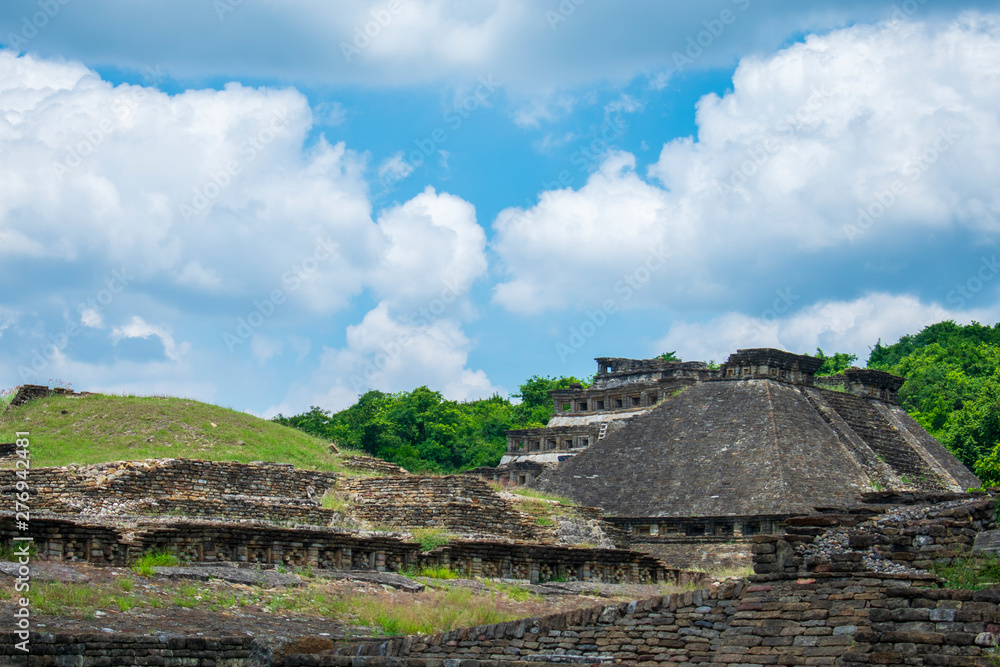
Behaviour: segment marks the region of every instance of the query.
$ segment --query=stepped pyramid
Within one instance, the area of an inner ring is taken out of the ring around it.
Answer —
[[[960,492],[981,482],[897,404],[897,391],[905,380],[884,372],[852,368],[834,379],[813,378],[821,360],[772,349],[739,350],[716,372],[703,367],[682,386],[670,385],[670,391],[659,391],[655,406],[628,419],[602,439],[547,470],[536,483],[541,488],[605,510],[606,516],[620,518],[684,518],[740,516],[787,516],[822,508],[848,508],[861,504],[862,494],[874,491]],[[662,371],[657,382],[671,383],[670,372]]]

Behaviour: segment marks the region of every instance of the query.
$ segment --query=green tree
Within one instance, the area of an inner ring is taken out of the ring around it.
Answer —
[[[823,364],[815,374],[818,376],[825,376],[837,374],[848,368],[852,367],[853,363],[858,359],[857,355],[846,353],[835,353],[831,356],[826,356],[821,348],[817,347],[817,352],[816,357],[823,360]]]

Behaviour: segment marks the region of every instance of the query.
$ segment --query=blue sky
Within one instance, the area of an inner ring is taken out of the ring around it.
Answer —
[[[721,360],[738,347],[774,346],[799,352],[850,351],[865,359],[869,347],[941,320],[997,322],[1000,177],[1000,1],[802,2],[746,0],[665,3],[562,0],[209,1],[11,0],[0,7],[0,218],[0,385],[70,383],[77,389],[188,396],[266,415],[345,407],[368,388],[397,392],[425,384],[459,401],[514,391],[529,375],[591,374],[594,356],[648,357],[672,349],[685,359]]]

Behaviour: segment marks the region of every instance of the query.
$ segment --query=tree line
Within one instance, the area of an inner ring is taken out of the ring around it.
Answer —
[[[390,393],[373,390],[361,395],[356,404],[336,413],[314,406],[307,412],[289,417],[278,415],[274,421],[393,462],[415,472],[452,472],[497,464],[506,449],[506,430],[543,427],[554,413],[548,391],[568,388],[576,382],[588,387],[590,381],[573,377],[545,377],[534,375],[522,384],[512,398],[521,399],[517,403],[498,395],[470,402],[446,401],[440,393],[425,386],[409,391]],[[888,346],[877,340],[871,351],[866,367],[904,376],[907,380],[899,392],[900,405],[987,484],[1000,484],[1000,324],[990,326],[977,323],[962,325],[947,321],[929,326]],[[824,361],[817,375],[833,375],[855,364],[857,356],[845,353],[826,354],[819,348],[814,355]],[[679,361],[672,351],[661,357]]]

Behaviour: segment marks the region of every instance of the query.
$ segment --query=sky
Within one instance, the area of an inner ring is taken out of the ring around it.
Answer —
[[[0,380],[0,389],[28,383],[69,386],[81,390],[194,398],[266,416],[345,408],[370,389],[402,391],[425,385],[456,401],[511,394],[531,375],[590,377],[598,356],[648,358],[671,350],[685,360],[722,361],[739,347],[775,347],[799,353],[853,352],[863,364],[876,340],[887,344],[937,321],[997,323],[1000,295],[1000,0],[677,1],[623,0],[6,0],[0,7]]]

